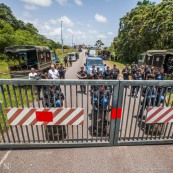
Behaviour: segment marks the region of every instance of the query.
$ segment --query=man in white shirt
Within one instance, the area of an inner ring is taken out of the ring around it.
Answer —
[[[31,72],[29,74],[29,79],[32,79],[36,77],[37,75],[37,73],[36,73],[34,68],[31,68]]]
[[[58,70],[56,70],[54,65],[51,65],[51,69],[48,71],[48,75],[50,79],[59,79],[59,74]]]

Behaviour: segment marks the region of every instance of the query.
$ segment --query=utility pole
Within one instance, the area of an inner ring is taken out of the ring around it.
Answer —
[[[61,38],[62,50],[62,59],[63,57],[63,51],[64,53],[63,48],[63,43],[62,30],[62,22],[64,21],[61,21]]]
[[[73,48],[73,34],[72,36],[72,50]]]

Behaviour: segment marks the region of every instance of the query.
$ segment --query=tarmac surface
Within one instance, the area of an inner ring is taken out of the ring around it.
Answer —
[[[151,145],[149,146],[146,145],[142,146],[126,146],[106,147],[84,148],[66,148],[62,149],[60,148],[56,149],[24,150],[0,150],[0,173],[12,172],[25,173],[31,173],[29,172],[40,173],[55,172],[62,173],[66,172],[73,173],[83,172],[84,173],[92,172],[101,173],[120,173],[124,172],[135,173],[163,173],[161,172],[169,173],[173,173],[173,145]],[[67,69],[66,78],[69,79],[77,79],[76,74],[80,69],[80,66],[84,65],[85,59],[84,52],[82,52],[78,61],[71,65],[73,66]]]
[[[9,172],[28,173],[47,173],[51,172],[66,173],[92,173],[90,172],[99,173],[120,173],[124,172],[133,173],[173,173],[173,163],[172,165],[173,157],[173,145],[164,145],[162,146],[125,146],[117,147],[81,148],[61,149],[27,150],[20,150],[0,151],[1,160],[0,163],[0,172],[3,173]]]

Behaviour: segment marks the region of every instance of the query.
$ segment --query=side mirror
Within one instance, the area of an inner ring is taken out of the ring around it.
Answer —
[[[86,66],[86,63],[84,63],[84,66]]]
[[[106,66],[106,64],[103,65]]]

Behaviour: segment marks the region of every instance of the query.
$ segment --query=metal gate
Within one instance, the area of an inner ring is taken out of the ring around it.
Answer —
[[[0,80],[0,112],[1,116],[0,127],[0,132],[1,136],[0,141],[0,148],[7,148],[11,147],[15,148],[36,147],[69,147],[92,146],[113,146],[113,141],[115,122],[111,120],[111,107],[113,95],[113,90],[115,91],[119,83],[118,81],[114,81],[74,80],[28,80],[22,79],[4,80]],[[110,94],[109,103],[104,111],[96,110],[94,108],[95,104],[100,105],[100,98],[94,104],[93,97],[93,88],[95,87],[99,89],[100,86],[104,86],[104,88],[109,88]],[[57,95],[55,88],[62,94],[57,102],[56,97],[51,97],[50,93],[45,96],[45,92],[53,91],[53,95]]]
[[[123,81],[101,80],[30,80],[20,79],[6,80],[2,79],[0,83],[0,148],[24,148],[67,147],[104,146],[126,145],[159,144],[173,143],[173,115],[172,111],[173,103],[173,97],[172,93],[173,85],[173,81]],[[53,91],[53,95],[56,95],[54,87],[58,89],[62,94],[58,101],[45,92]],[[102,88],[110,92],[103,94],[103,98],[95,96],[95,91]],[[157,98],[151,98],[152,94],[147,92],[153,89],[156,91]],[[104,109],[96,108],[99,105],[103,105]],[[105,99],[109,94],[109,104]],[[158,102],[162,95],[162,100]]]
[[[162,144],[173,143],[173,96],[172,92],[173,86],[173,81],[120,81],[119,86],[119,92],[117,104],[116,108],[119,108],[119,114],[117,111],[118,116],[119,116],[116,120],[115,136],[114,141],[114,145],[132,145],[155,144]]]

